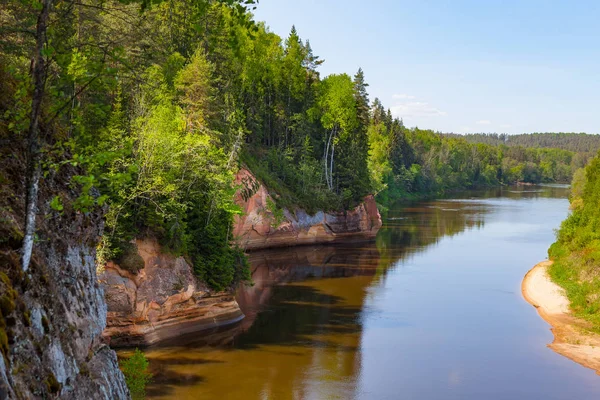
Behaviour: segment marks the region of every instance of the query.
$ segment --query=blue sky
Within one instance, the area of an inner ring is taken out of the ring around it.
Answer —
[[[264,20],[274,33],[286,38],[293,23],[303,39],[309,39],[315,54],[326,60],[320,70],[322,76],[343,72],[354,74],[360,66],[365,72],[371,99],[377,97],[408,125],[448,132],[504,132],[511,133],[560,131],[600,133],[600,1],[482,0],[428,0],[397,1],[313,0],[260,0],[255,15],[257,20]]]

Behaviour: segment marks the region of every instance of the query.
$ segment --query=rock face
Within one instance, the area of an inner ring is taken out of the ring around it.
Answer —
[[[48,176],[41,184],[39,209],[37,221],[37,238],[31,264],[26,274],[20,269],[19,252],[22,224],[17,216],[23,215],[24,192],[21,178],[9,178],[10,184],[0,188],[0,340],[0,399],[60,398],[65,399],[126,399],[130,397],[123,375],[118,366],[116,354],[100,338],[106,324],[106,307],[103,290],[97,282],[95,260],[96,246],[103,227],[101,211],[84,214],[73,210],[69,205],[79,195],[67,185],[69,173],[58,176]],[[60,214],[47,205],[55,194],[60,194],[65,206]],[[18,176],[19,169],[3,166],[1,173],[8,177]]]
[[[273,211],[269,209],[269,204],[273,204],[267,188],[262,184],[246,169],[241,169],[236,176],[236,183],[244,188],[255,188],[255,192],[250,189],[239,191],[236,198],[236,203],[242,207],[244,214],[236,217],[233,234],[238,244],[245,250],[253,250],[277,247],[327,243],[339,241],[364,241],[373,239],[382,225],[381,219],[373,195],[366,196],[363,202],[354,209],[346,212],[319,212],[311,216],[301,209],[291,210],[283,209],[283,218],[278,221]]]
[[[175,257],[161,253],[158,243],[151,240],[137,240],[138,253],[144,259],[144,268],[134,275],[111,262],[106,265],[103,272],[99,274],[99,281],[105,291],[108,310],[107,317],[107,328],[104,333],[112,346],[141,346],[153,344],[179,336],[237,322],[244,317],[232,293],[228,292],[213,293],[195,278],[191,267],[183,257]]]

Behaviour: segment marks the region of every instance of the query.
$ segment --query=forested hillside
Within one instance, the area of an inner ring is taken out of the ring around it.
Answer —
[[[454,190],[519,182],[537,183],[548,182],[569,182],[575,170],[584,166],[586,162],[575,153],[559,149],[538,149],[519,147],[497,146],[479,143],[470,143],[460,136],[450,136],[416,128],[405,128],[401,120],[391,116],[389,112],[385,112],[379,101],[375,99],[369,131],[369,164],[374,188],[383,192],[381,197],[392,199],[425,194],[441,194]]]
[[[593,322],[594,328],[600,332],[600,153],[592,161],[586,169],[576,173],[572,186],[571,205],[572,211],[568,218],[563,222],[558,233],[556,241],[549,250],[549,255],[554,262],[549,271],[552,278],[558,283],[565,288],[572,307],[577,314]]]
[[[415,196],[434,195],[460,189],[518,182],[569,182],[574,170],[585,165],[585,159],[568,150],[536,149],[469,142],[466,138],[440,135],[432,131],[406,127],[377,99],[369,100],[366,73],[359,69],[353,76],[343,73],[321,77],[318,70],[323,61],[293,27],[284,40],[269,30],[264,23],[256,22],[246,7],[254,2],[173,0],[168,2],[82,1],[46,0],[41,4],[10,0],[0,6],[2,25],[0,40],[0,84],[2,88],[0,134],[7,158],[27,164],[27,213],[23,217],[25,255],[34,244],[38,181],[52,178],[65,167],[77,171],[69,185],[81,194],[73,203],[57,191],[49,204],[56,213],[71,211],[85,213],[101,208],[105,210],[105,231],[99,251],[99,262],[115,260],[135,273],[141,262],[130,242],[137,237],[156,237],[170,253],[189,255],[199,276],[215,288],[223,288],[246,276],[242,251],[231,247],[231,223],[239,208],[233,203],[233,176],[243,163],[272,191],[278,207],[302,207],[309,211],[350,209],[369,193],[376,193],[380,202]]]

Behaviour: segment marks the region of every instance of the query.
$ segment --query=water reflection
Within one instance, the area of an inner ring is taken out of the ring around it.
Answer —
[[[379,253],[374,243],[352,247],[336,246],[305,247],[257,252],[250,255],[254,285],[240,288],[237,298],[247,318],[234,327],[215,331],[201,337],[178,338],[176,343],[164,344],[147,352],[153,373],[159,378],[149,387],[149,396],[159,398],[190,398],[218,396],[228,398],[306,398],[305,387],[307,381],[319,381],[324,378],[330,383],[318,391],[337,395],[348,391],[350,386],[336,387],[335,382],[349,382],[359,375],[359,351],[361,328],[360,317],[367,289],[372,282],[379,264]]]
[[[394,205],[384,217],[384,225],[375,243],[359,245],[302,247],[251,253],[250,258],[254,286],[239,288],[237,299],[247,318],[235,326],[178,340],[147,351],[155,379],[148,392],[151,398],[194,399],[198,398],[251,399],[397,398],[400,392],[411,398],[483,398],[464,391],[464,384],[478,374],[483,381],[500,373],[477,366],[488,357],[477,345],[497,336],[500,331],[529,311],[525,303],[515,318],[512,300],[520,301],[514,290],[497,285],[505,279],[520,281],[524,271],[502,268],[505,263],[515,263],[509,249],[518,249],[526,269],[537,255],[527,254],[531,246],[514,233],[535,237],[535,250],[548,247],[552,228],[566,214],[566,187],[515,187],[465,193],[450,199]],[[491,301],[473,309],[473,299],[463,295],[462,285],[475,285],[477,297],[484,291]],[[522,326],[509,331],[516,341],[500,350],[500,355],[512,355],[511,346],[522,355],[525,339],[516,334]],[[482,269],[479,262],[496,250],[499,264],[492,269]],[[544,333],[544,325],[533,315],[522,320]],[[504,313],[504,320],[490,319],[490,307],[496,307]],[[431,379],[439,369],[447,378],[443,384]],[[461,354],[465,346],[476,346],[467,354]],[[427,279],[410,271],[429,272]],[[484,385],[476,388],[481,393],[488,393]],[[535,342],[544,350],[543,337]],[[539,220],[551,225],[539,226]],[[442,260],[444,269],[436,268]]]

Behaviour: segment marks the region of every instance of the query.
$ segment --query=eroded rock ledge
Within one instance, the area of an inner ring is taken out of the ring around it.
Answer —
[[[137,240],[138,253],[144,259],[144,267],[136,274],[130,273],[110,261],[99,275],[99,280],[105,291],[108,310],[107,317],[107,328],[104,332],[104,336],[110,339],[111,346],[146,346],[174,337],[234,323],[244,318],[232,292],[212,292],[194,276],[192,268],[183,257],[176,257],[161,253],[158,243],[152,240]]]
[[[241,169],[236,176],[236,184],[249,188],[255,187],[255,191],[250,191],[250,196],[244,197],[244,189],[237,194],[236,201],[244,211],[243,215],[236,217],[233,232],[236,241],[244,249],[249,251],[268,248],[327,243],[343,241],[365,241],[374,239],[382,223],[381,219],[374,197],[370,195],[365,197],[363,202],[352,210],[345,212],[318,212],[312,216],[302,209],[291,210],[283,209],[283,221],[278,221],[273,211],[268,208],[272,200],[266,187],[261,183],[246,169]]]

